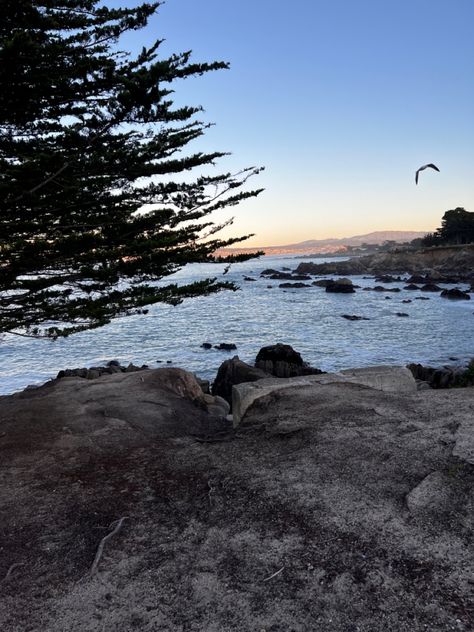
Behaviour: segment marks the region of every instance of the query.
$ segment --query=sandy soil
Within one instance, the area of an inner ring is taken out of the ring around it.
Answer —
[[[83,410],[82,422],[62,416],[55,388],[0,400],[0,628],[6,632],[178,631],[367,632],[467,631],[474,629],[474,468],[468,456],[474,421],[474,389],[417,392],[411,395],[388,394],[353,385],[337,384],[285,390],[257,401],[236,433],[196,432],[194,415],[202,417],[202,410],[191,401],[179,408],[166,404],[181,430],[173,437],[168,423],[144,434],[137,420],[143,393],[130,388],[122,419],[119,406],[98,434],[84,423],[91,411]],[[122,529],[107,540],[95,573],[90,573],[99,544],[124,516]],[[117,436],[118,420],[129,425]],[[112,399],[114,379],[107,381]],[[135,410],[133,425],[125,417]],[[124,382],[116,386],[124,394]]]

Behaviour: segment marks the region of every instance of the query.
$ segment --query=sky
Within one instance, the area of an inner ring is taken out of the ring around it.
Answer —
[[[167,0],[145,30],[127,35],[123,47],[133,52],[158,38],[164,38],[163,55],[192,49],[194,61],[227,60],[232,68],[181,82],[176,87],[176,103],[204,106],[203,120],[216,124],[191,149],[233,152],[218,164],[221,172],[262,165],[266,170],[252,181],[253,188],[266,188],[261,195],[215,217],[216,222],[235,216],[233,225],[221,233],[222,237],[256,233],[245,245],[282,245],[306,240],[350,236],[380,230],[434,230],[446,210],[461,206],[474,212],[474,72],[474,0],[292,0],[291,4],[272,0]],[[432,161],[441,171],[423,170],[417,187],[414,180],[416,168]],[[108,0],[108,6],[136,6],[138,0]]]

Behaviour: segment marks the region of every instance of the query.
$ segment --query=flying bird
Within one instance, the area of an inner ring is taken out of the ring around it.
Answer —
[[[435,165],[431,163],[430,163],[420,167],[416,172],[415,179],[416,184],[418,184],[419,172],[420,172],[427,168],[431,168],[439,172],[440,171],[438,167]]]

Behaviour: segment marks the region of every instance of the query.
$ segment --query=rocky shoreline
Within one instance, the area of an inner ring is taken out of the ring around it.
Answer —
[[[100,377],[65,375],[40,387],[0,398],[0,515],[2,555],[0,561],[0,627],[11,632],[37,631],[72,632],[129,631],[133,629],[174,630],[324,630],[328,632],[395,630],[402,632],[469,632],[474,619],[473,594],[474,420],[472,414],[473,388],[423,388],[406,367],[376,367],[327,373],[306,365],[300,354],[286,344],[262,348],[253,367],[235,357],[224,362],[210,392],[191,374],[181,369],[109,366]]]
[[[324,275],[329,274],[352,275],[362,275],[367,274],[376,276],[385,275],[395,275],[416,274],[421,275],[431,282],[438,282],[457,283],[461,282],[474,283],[474,243],[460,246],[450,246],[412,250],[401,250],[352,258],[346,261],[339,261],[328,263],[316,263],[308,262],[300,263],[294,271],[295,275]]]
[[[217,395],[232,405],[232,387],[243,382],[251,382],[271,377],[283,378],[323,374],[323,370],[311,366],[303,360],[302,356],[289,345],[279,343],[262,348],[257,354],[254,366],[244,362],[237,355],[224,361],[219,368],[212,384],[196,375],[195,376],[205,394]],[[464,366],[456,364],[435,367],[425,366],[419,363],[410,363],[406,365],[411,372],[421,388],[447,388],[473,386],[474,382],[474,358]],[[74,377],[92,380],[102,376],[123,373],[131,373],[151,369],[148,365],[137,366],[131,363],[125,367],[115,360],[111,360],[105,366],[60,370],[55,380],[70,377]],[[370,320],[366,318],[354,315],[343,314],[342,317],[348,320]],[[229,350],[237,349],[235,345],[229,344]]]

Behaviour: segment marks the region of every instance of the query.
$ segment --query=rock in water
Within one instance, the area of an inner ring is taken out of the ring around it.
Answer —
[[[354,293],[355,291],[354,287],[351,280],[344,278],[340,278],[342,279],[335,280],[326,286],[326,292],[335,293]]]
[[[457,300],[462,299],[466,300],[470,300],[470,295],[466,292],[463,291],[458,288],[454,288],[452,289],[446,289],[441,292],[440,296],[445,298]]]
[[[286,345],[278,342],[277,344],[264,347],[258,352],[255,363],[256,367],[276,377],[293,377],[297,376],[323,373],[320,369],[310,367],[308,364],[304,362],[300,354],[293,349],[290,345]]]
[[[289,283],[291,282],[287,282],[279,285],[280,288],[294,288],[305,288],[312,287],[308,284],[306,284],[301,282]]]

